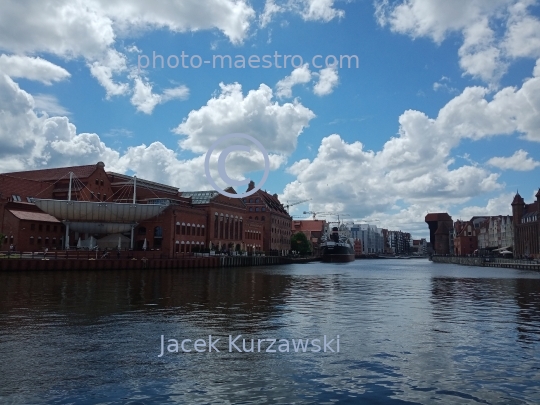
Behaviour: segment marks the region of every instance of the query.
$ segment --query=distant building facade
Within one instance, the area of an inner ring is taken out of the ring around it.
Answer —
[[[366,224],[354,224],[349,227],[352,238],[357,239],[361,241],[362,247],[362,254],[376,254],[384,252],[384,238],[382,233],[382,229],[375,227],[377,226]]]
[[[514,257],[520,258],[530,257],[540,259],[540,201],[540,189],[536,194],[536,202],[527,205],[519,193],[516,194],[512,203],[514,242]]]

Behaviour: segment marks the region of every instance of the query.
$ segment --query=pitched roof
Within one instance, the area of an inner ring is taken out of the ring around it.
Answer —
[[[9,210],[9,212],[19,219],[23,220],[27,220],[39,222],[49,222],[60,223],[60,221],[54,217],[46,213],[35,212],[23,211],[13,210]]]
[[[22,200],[26,200],[27,197],[35,197],[40,196],[46,198],[50,198],[52,195],[52,186],[50,183],[33,180],[14,177],[10,174],[0,174],[0,198],[8,198],[13,195],[20,196]]]
[[[318,231],[322,231],[325,221],[323,220],[297,220],[293,221],[292,226],[294,231],[310,231],[314,232]]]
[[[69,173],[73,172],[76,177],[81,179],[89,177],[100,165],[104,165],[101,161],[98,164],[90,165],[55,168],[26,171],[19,172],[3,173],[16,178],[50,182],[58,180],[62,178],[69,178]]]

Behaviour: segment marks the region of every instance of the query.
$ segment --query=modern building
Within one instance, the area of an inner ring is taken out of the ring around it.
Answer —
[[[375,227],[377,226],[366,224],[354,224],[349,226],[351,233],[351,238],[361,241],[363,254],[376,254],[384,252],[384,240],[382,232],[382,229]]]
[[[514,257],[519,258],[531,257],[536,259],[540,258],[540,188],[536,194],[536,201],[530,204],[526,204],[519,193],[516,194],[512,203],[514,242]]]
[[[405,233],[401,231],[388,231],[388,237],[392,253],[400,255],[411,255],[411,237],[410,233]]]

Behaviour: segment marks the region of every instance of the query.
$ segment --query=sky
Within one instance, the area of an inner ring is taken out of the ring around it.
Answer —
[[[105,162],[106,169],[176,186],[182,191],[213,189],[204,172],[204,158],[212,144],[225,135],[241,133],[259,140],[269,155],[270,173],[262,188],[278,195],[283,203],[309,200],[290,209],[295,218],[307,217],[303,211],[339,212],[347,222],[364,222],[425,237],[429,234],[423,217],[429,212],[448,212],[456,219],[468,219],[475,215],[508,215],[517,189],[527,202],[533,202],[540,183],[540,0],[191,0],[152,2],[143,0],[41,1],[2,0],[0,23],[0,172],[5,172]],[[252,145],[249,152],[232,152],[225,161],[228,175],[235,180],[253,179],[257,183],[262,177],[264,162],[262,152]],[[223,189],[228,185],[218,178],[218,154],[231,143],[224,142],[211,154],[210,173]]]

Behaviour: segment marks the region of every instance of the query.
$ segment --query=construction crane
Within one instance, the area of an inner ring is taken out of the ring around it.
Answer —
[[[289,207],[290,207],[306,202],[311,200],[311,197],[310,199],[306,199],[298,201],[292,203],[288,203],[288,200],[286,204],[282,206],[289,212]]]
[[[308,211],[304,211],[303,214],[307,214],[312,215],[314,221],[315,220],[317,215],[324,216],[325,212],[321,211],[320,212]]]

